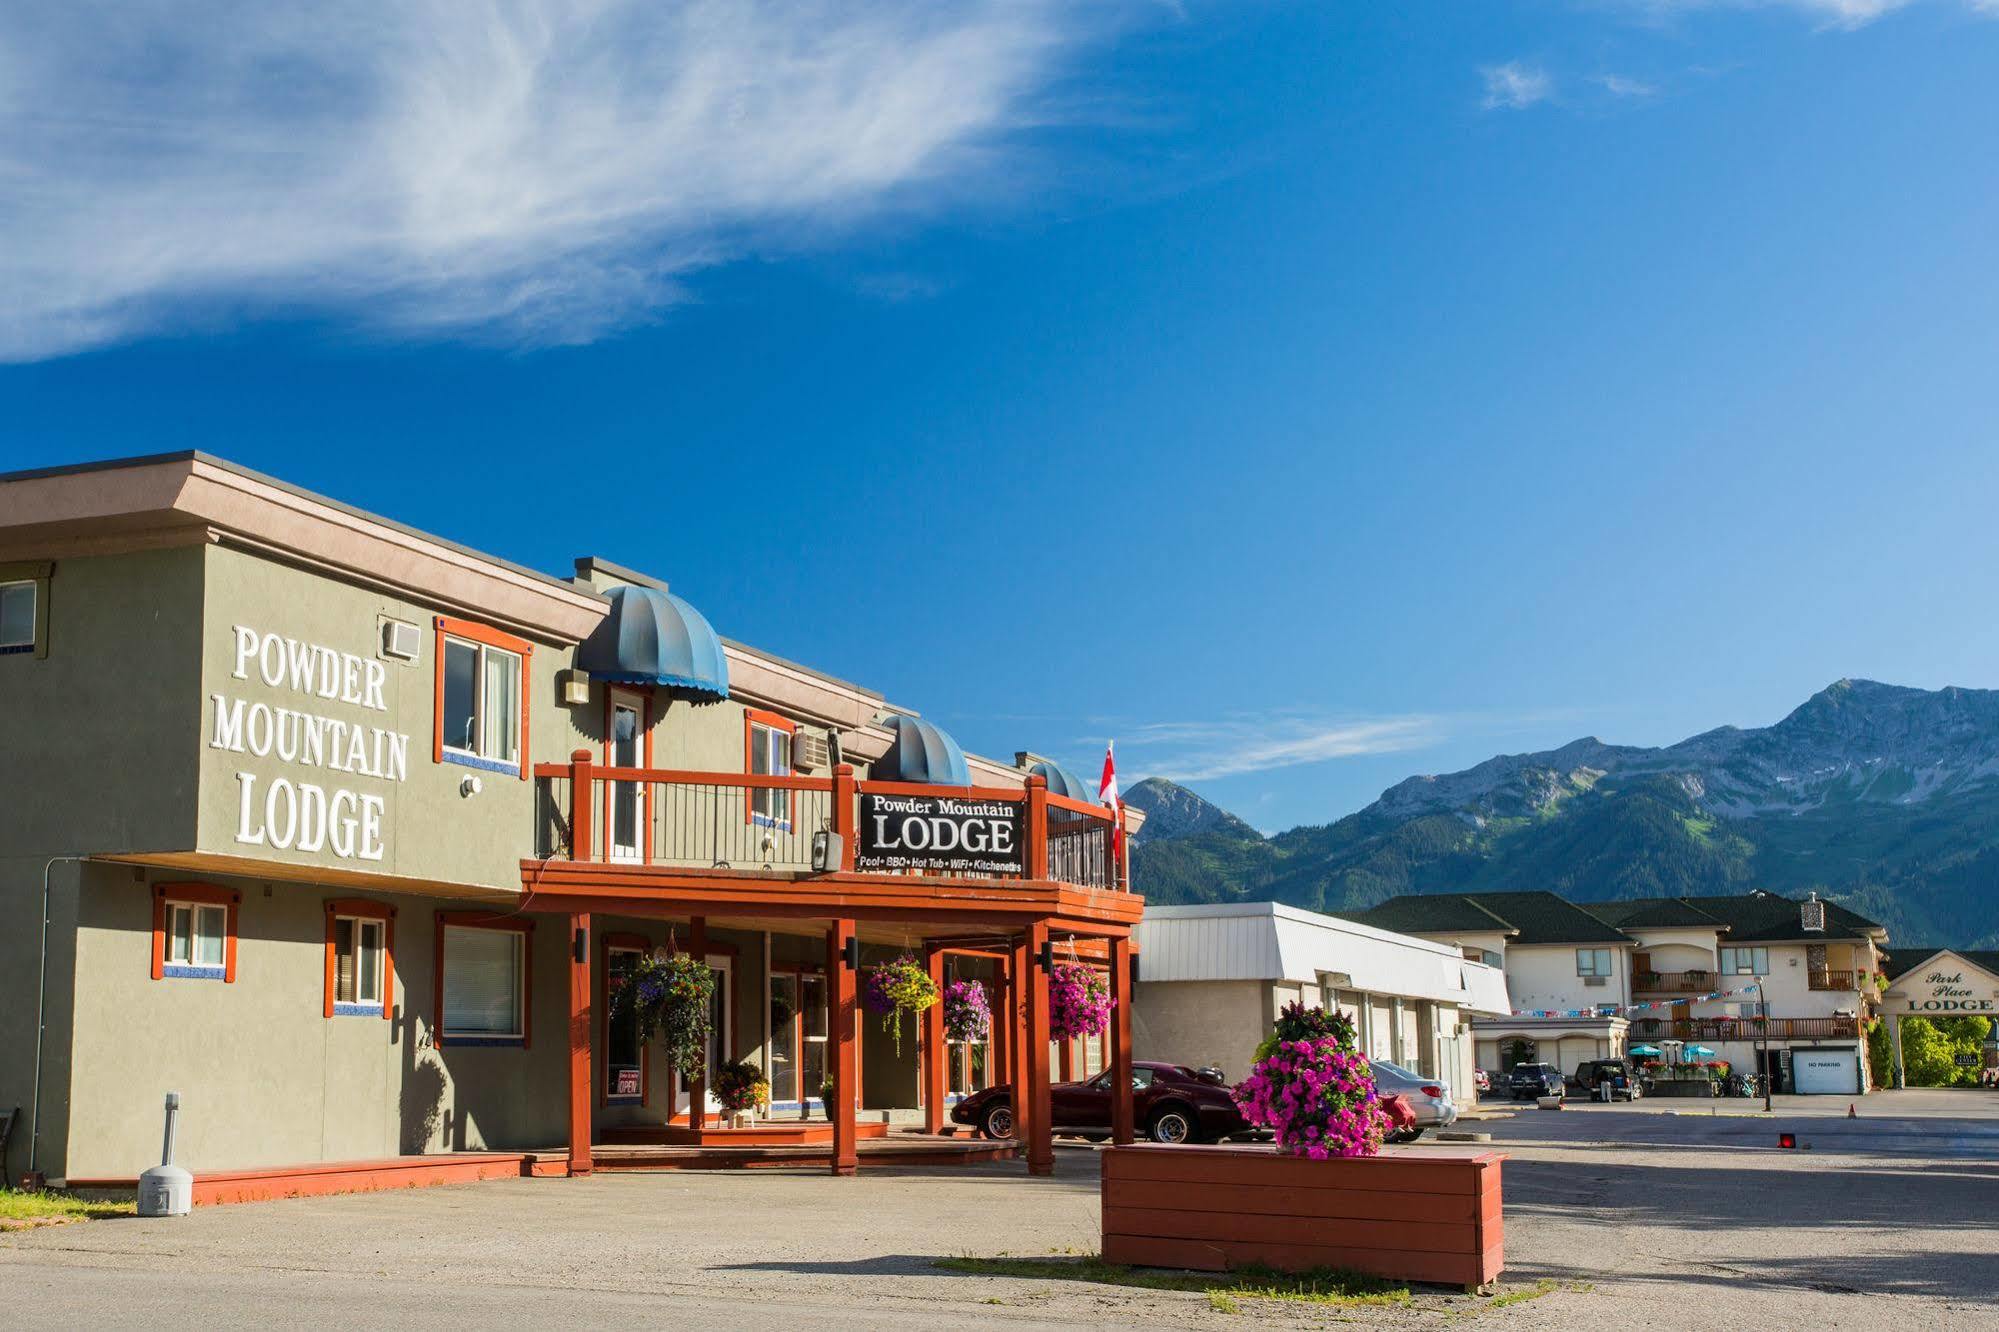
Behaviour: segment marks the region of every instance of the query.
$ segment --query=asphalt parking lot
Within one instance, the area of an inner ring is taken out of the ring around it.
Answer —
[[[1659,1105],[1533,1110],[1470,1124],[1506,1153],[1508,1271],[1500,1301],[1434,1292],[1406,1310],[1246,1302],[1232,1314],[1198,1294],[939,1270],[940,1257],[1089,1254],[1098,1246],[1094,1152],[1065,1147],[1053,1179],[1028,1179],[1016,1165],[876,1172],[849,1181],[792,1172],[599,1176],[586,1181],[524,1181],[208,1209],[184,1219],[104,1221],[0,1236],[0,1278],[10,1315],[40,1323],[116,1327],[199,1320],[207,1326],[403,1325],[507,1327],[667,1320],[699,1328],[773,1321],[840,1327],[1155,1325],[1193,1327],[1328,1325],[1436,1326],[1463,1321],[1523,1325],[1999,1327],[1999,1098],[1972,1092],[1866,1097],[1854,1121],[1815,1105],[1770,1118],[1662,1113]],[[1800,1135],[1800,1149],[1774,1146],[1787,1123]]]

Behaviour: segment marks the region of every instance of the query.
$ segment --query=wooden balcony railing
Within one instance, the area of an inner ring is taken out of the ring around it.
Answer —
[[[1723,1041],[1742,1041],[1798,1039],[1853,1039],[1864,1035],[1860,1020],[1852,1017],[1773,1018],[1765,1021],[1752,1018],[1701,1018],[1679,1021],[1664,1019],[1641,1019],[1632,1021],[1630,1035],[1635,1040]]]
[[[918,797],[1008,806],[1018,810],[1019,844],[992,858],[1007,869],[924,868],[868,870],[885,874],[919,873],[931,877],[1052,880],[1095,889],[1129,890],[1126,867],[1111,856],[1113,815],[1104,807],[1050,793],[1041,777],[1030,777],[1026,787],[949,787],[859,780],[845,764],[828,776],[777,776],[601,766],[579,749],[570,763],[537,764],[537,854],[544,858],[689,868],[724,868],[802,874],[814,871],[814,834],[835,832],[842,840],[841,870],[856,870],[857,826],[865,797]]]
[[[1633,980],[1635,992],[1653,994],[1706,993],[1716,989],[1717,975],[1710,971],[1691,970],[1687,971],[1642,971],[1635,974]]]
[[[1859,987],[1859,973],[1851,970],[1836,970],[1814,969],[1808,974],[1808,989],[1815,991],[1831,991],[1844,992],[1857,991]]]

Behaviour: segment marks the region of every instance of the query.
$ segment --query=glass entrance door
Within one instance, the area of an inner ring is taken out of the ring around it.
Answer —
[[[770,1069],[773,1107],[793,1107],[804,1117],[818,1095],[827,1070],[827,991],[822,974],[795,968],[771,971],[769,986],[771,1032]]]
[[[637,861],[643,859],[644,809],[644,785],[636,782],[615,782],[610,784],[608,820],[610,859],[622,861]],[[642,703],[637,697],[612,691],[608,745],[609,761],[614,767],[635,768],[642,766]]]

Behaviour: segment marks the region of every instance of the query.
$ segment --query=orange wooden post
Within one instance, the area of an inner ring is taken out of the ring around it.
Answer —
[[[1028,1058],[1027,1100],[1031,1106],[1027,1144],[1029,1174],[1045,1175],[1053,1172],[1052,1133],[1052,1111],[1049,1074],[1050,1013],[1050,975],[1040,964],[1043,947],[1049,938],[1046,921],[1036,921],[1028,930],[1029,965],[1027,1054]]]
[[[1032,880],[1049,879],[1048,852],[1047,784],[1044,776],[1035,773],[1026,779],[1027,809],[1027,821],[1025,855],[1025,877]]]
[[[929,977],[939,993],[939,1001],[925,1010],[923,1039],[921,1052],[926,1133],[936,1135],[943,1132],[948,1058],[941,997],[945,982],[945,955],[942,949],[926,946]]]
[[[1027,1008],[1033,962],[1026,936],[1022,935],[1011,949],[1009,999],[1005,1020],[1009,1028],[1010,1061],[1008,1067],[1011,1106],[1014,1117],[1014,1140],[1024,1147],[1027,1142],[1032,1109],[1028,1088],[1029,1042]]]
[[[571,915],[571,953],[569,973],[569,1045],[570,1057],[568,1173],[573,1177],[592,1173],[591,1137],[592,1133],[592,1008],[590,914],[578,913]]]
[[[689,1080],[689,1125],[698,1131],[707,1125],[706,1099],[709,1082],[714,1071],[708,1067],[709,1060],[703,1059],[700,1069]],[[690,918],[689,952],[695,961],[706,967],[708,960],[708,947],[706,917],[695,916]],[[721,1051],[721,1056],[726,1059],[728,1051]]]
[[[856,1041],[856,1017],[857,973],[847,966],[846,941],[856,932],[853,919],[835,919],[828,935],[828,978],[835,1103],[829,1110],[834,1137],[831,1174],[851,1175],[857,1172],[856,1105],[858,1086],[858,1065]]]
[[[1132,1071],[1131,1025],[1133,981],[1132,956],[1129,936],[1118,936],[1110,942],[1110,985],[1113,1004],[1110,1031],[1110,1060],[1113,1092],[1112,1103],[1113,1142],[1119,1146],[1134,1141],[1134,1117]]]
[[[833,776],[832,795],[832,815],[834,831],[841,837],[841,860],[839,868],[842,872],[851,872],[854,868],[857,796],[854,767],[850,764],[843,763],[836,766]]]
[[[572,765],[570,799],[571,860],[586,861],[591,859],[593,813],[592,790],[594,783],[592,773],[592,755],[588,749],[579,748],[573,751],[571,757]]]
[[[1013,1076],[1011,1059],[1014,1043],[1012,1039],[1013,987],[1011,980],[1012,964],[1010,955],[996,963],[994,990],[991,996],[991,1026],[988,1069],[992,1083],[1009,1082]]]

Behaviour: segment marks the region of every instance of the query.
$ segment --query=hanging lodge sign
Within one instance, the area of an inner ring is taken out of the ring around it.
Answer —
[[[860,871],[956,871],[990,875],[1025,875],[1025,807],[1017,802],[961,799],[943,796],[906,796],[862,793],[854,866]]]

